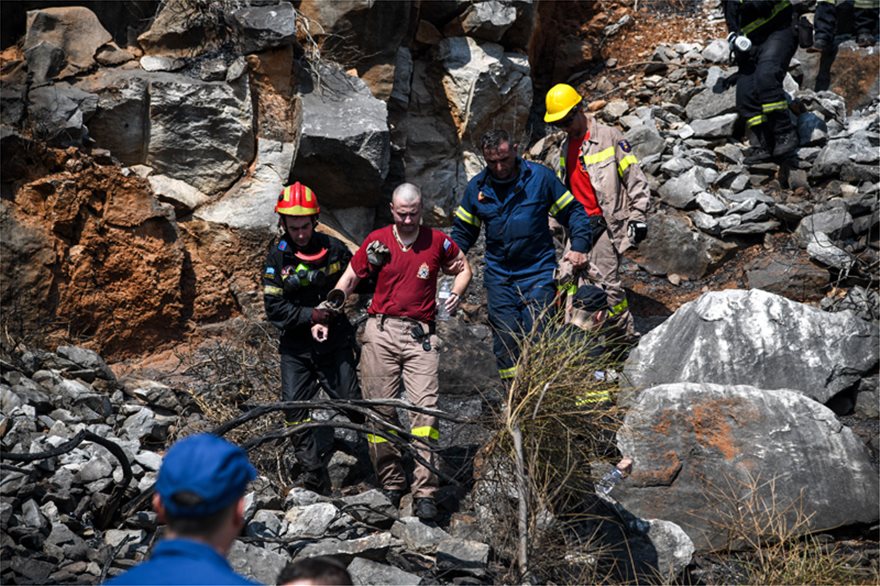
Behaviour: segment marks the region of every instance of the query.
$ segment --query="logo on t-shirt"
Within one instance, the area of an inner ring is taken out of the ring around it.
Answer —
[[[451,241],[448,239],[444,239],[443,245],[444,251],[448,251],[451,245]]]
[[[422,263],[417,272],[417,277],[421,279],[428,279],[429,277],[430,271],[427,263]]]

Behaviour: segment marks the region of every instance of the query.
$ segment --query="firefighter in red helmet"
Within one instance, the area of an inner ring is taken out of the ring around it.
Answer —
[[[281,396],[284,401],[310,401],[322,387],[331,398],[356,399],[361,397],[357,378],[354,348],[354,329],[342,311],[342,300],[328,297],[352,256],[346,246],[338,239],[316,231],[320,209],[315,193],[305,185],[297,182],[281,190],[275,210],[279,215],[280,237],[271,243],[262,276],[265,308],[269,321],[280,330]],[[314,428],[305,428],[292,435],[295,456],[301,469],[301,485],[320,494],[329,494],[330,485],[323,454]],[[308,408],[285,410],[286,426],[301,426],[311,422]]]

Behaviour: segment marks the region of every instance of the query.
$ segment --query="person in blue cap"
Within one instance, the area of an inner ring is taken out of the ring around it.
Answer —
[[[167,524],[165,538],[155,547],[149,560],[110,581],[109,585],[160,584],[215,584],[248,585],[255,583],[235,573],[225,558],[244,525],[244,496],[247,485],[257,476],[243,449],[217,436],[210,434],[196,434],[180,440],[169,449],[160,468],[153,498],[153,505],[160,521]]]

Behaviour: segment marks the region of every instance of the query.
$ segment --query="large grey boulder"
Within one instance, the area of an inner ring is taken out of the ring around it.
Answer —
[[[102,148],[108,149],[116,159],[125,165],[141,164],[145,161],[150,127],[149,118],[149,77],[133,71],[103,69],[92,75],[78,82],[77,87],[98,96],[96,113],[89,121],[89,135]]]
[[[464,191],[468,179],[481,169],[481,164],[476,154],[480,136],[490,128],[505,128],[517,135],[525,128],[532,96],[532,86],[527,58],[522,54],[504,51],[501,45],[488,42],[479,43],[469,37],[444,38],[432,51],[429,60],[415,60],[409,106],[406,119],[406,146],[405,157],[406,179],[422,187],[425,208],[432,212],[431,222],[448,224],[453,209]]]
[[[150,91],[150,134],[146,163],[160,173],[182,180],[209,195],[228,188],[243,172],[253,159],[255,147],[252,104],[247,75],[242,75],[231,82],[208,82],[166,73],[156,73],[151,76]]]
[[[303,119],[301,139],[292,175],[319,193],[321,204],[336,207],[372,206],[379,204],[383,182],[388,173],[390,156],[390,136],[387,124],[387,108],[385,103],[373,97],[366,85],[360,80],[330,66],[319,66],[319,72],[310,90],[302,94]]]
[[[861,376],[877,366],[878,329],[849,312],[828,313],[758,289],[710,292],[682,306],[664,323],[644,336],[625,362],[624,373],[630,388],[642,389],[661,384],[677,382],[701,382],[731,385],[750,385],[764,389],[795,389],[820,402],[826,402],[837,393],[857,383]]]
[[[865,132],[854,137],[831,140],[823,147],[813,164],[809,174],[811,178],[820,179],[827,177],[837,178],[849,182],[876,181],[880,180],[880,169],[875,162],[877,158],[877,147],[873,144]]]
[[[645,389],[630,406],[617,440],[621,451],[635,458],[634,474],[615,491],[618,500],[631,512],[642,517],[667,519],[679,525],[691,537],[698,552],[740,546],[743,538],[755,539],[758,528],[770,528],[771,520],[783,520],[799,532],[827,529],[855,523],[872,523],[878,520],[878,476],[863,442],[837,419],[829,409],[798,392],[784,389],[768,390],[745,385],[727,386],[702,383],[672,383]]]
[[[40,82],[53,77],[73,75],[86,70],[95,65],[94,57],[99,47],[113,40],[111,34],[103,27],[95,14],[87,8],[76,6],[68,6],[32,10],[27,13],[26,33],[23,48],[30,70],[37,64],[38,60],[43,62],[35,72]],[[47,53],[52,54],[53,67],[45,68],[45,58]]]
[[[634,258],[641,268],[655,275],[665,275],[673,273],[692,279],[700,279],[733,254],[736,249],[736,244],[725,242],[694,229],[689,218],[678,212],[656,213],[648,217],[648,236],[635,253]]]
[[[279,574],[289,561],[288,556],[277,553],[256,545],[248,544],[236,540],[233,544],[227,557],[230,564],[236,572],[259,583],[266,584],[275,584]]]

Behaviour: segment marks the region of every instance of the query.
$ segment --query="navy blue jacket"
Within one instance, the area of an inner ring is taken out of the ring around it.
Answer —
[[[235,573],[227,561],[211,547],[205,544],[187,539],[169,539],[161,541],[154,549],[150,559],[108,582],[106,586],[139,585],[249,585],[258,584]]]
[[[586,252],[590,249],[591,237],[589,221],[584,209],[550,169],[542,165],[517,159],[519,173],[503,202],[498,199],[490,175],[486,169],[470,180],[464,195],[456,211],[451,237],[465,254],[478,239],[481,227],[485,225],[486,247],[486,266],[483,282],[488,285],[518,282],[540,278],[550,281],[557,265],[554,243],[548,223],[548,213],[569,230],[572,251]]]

